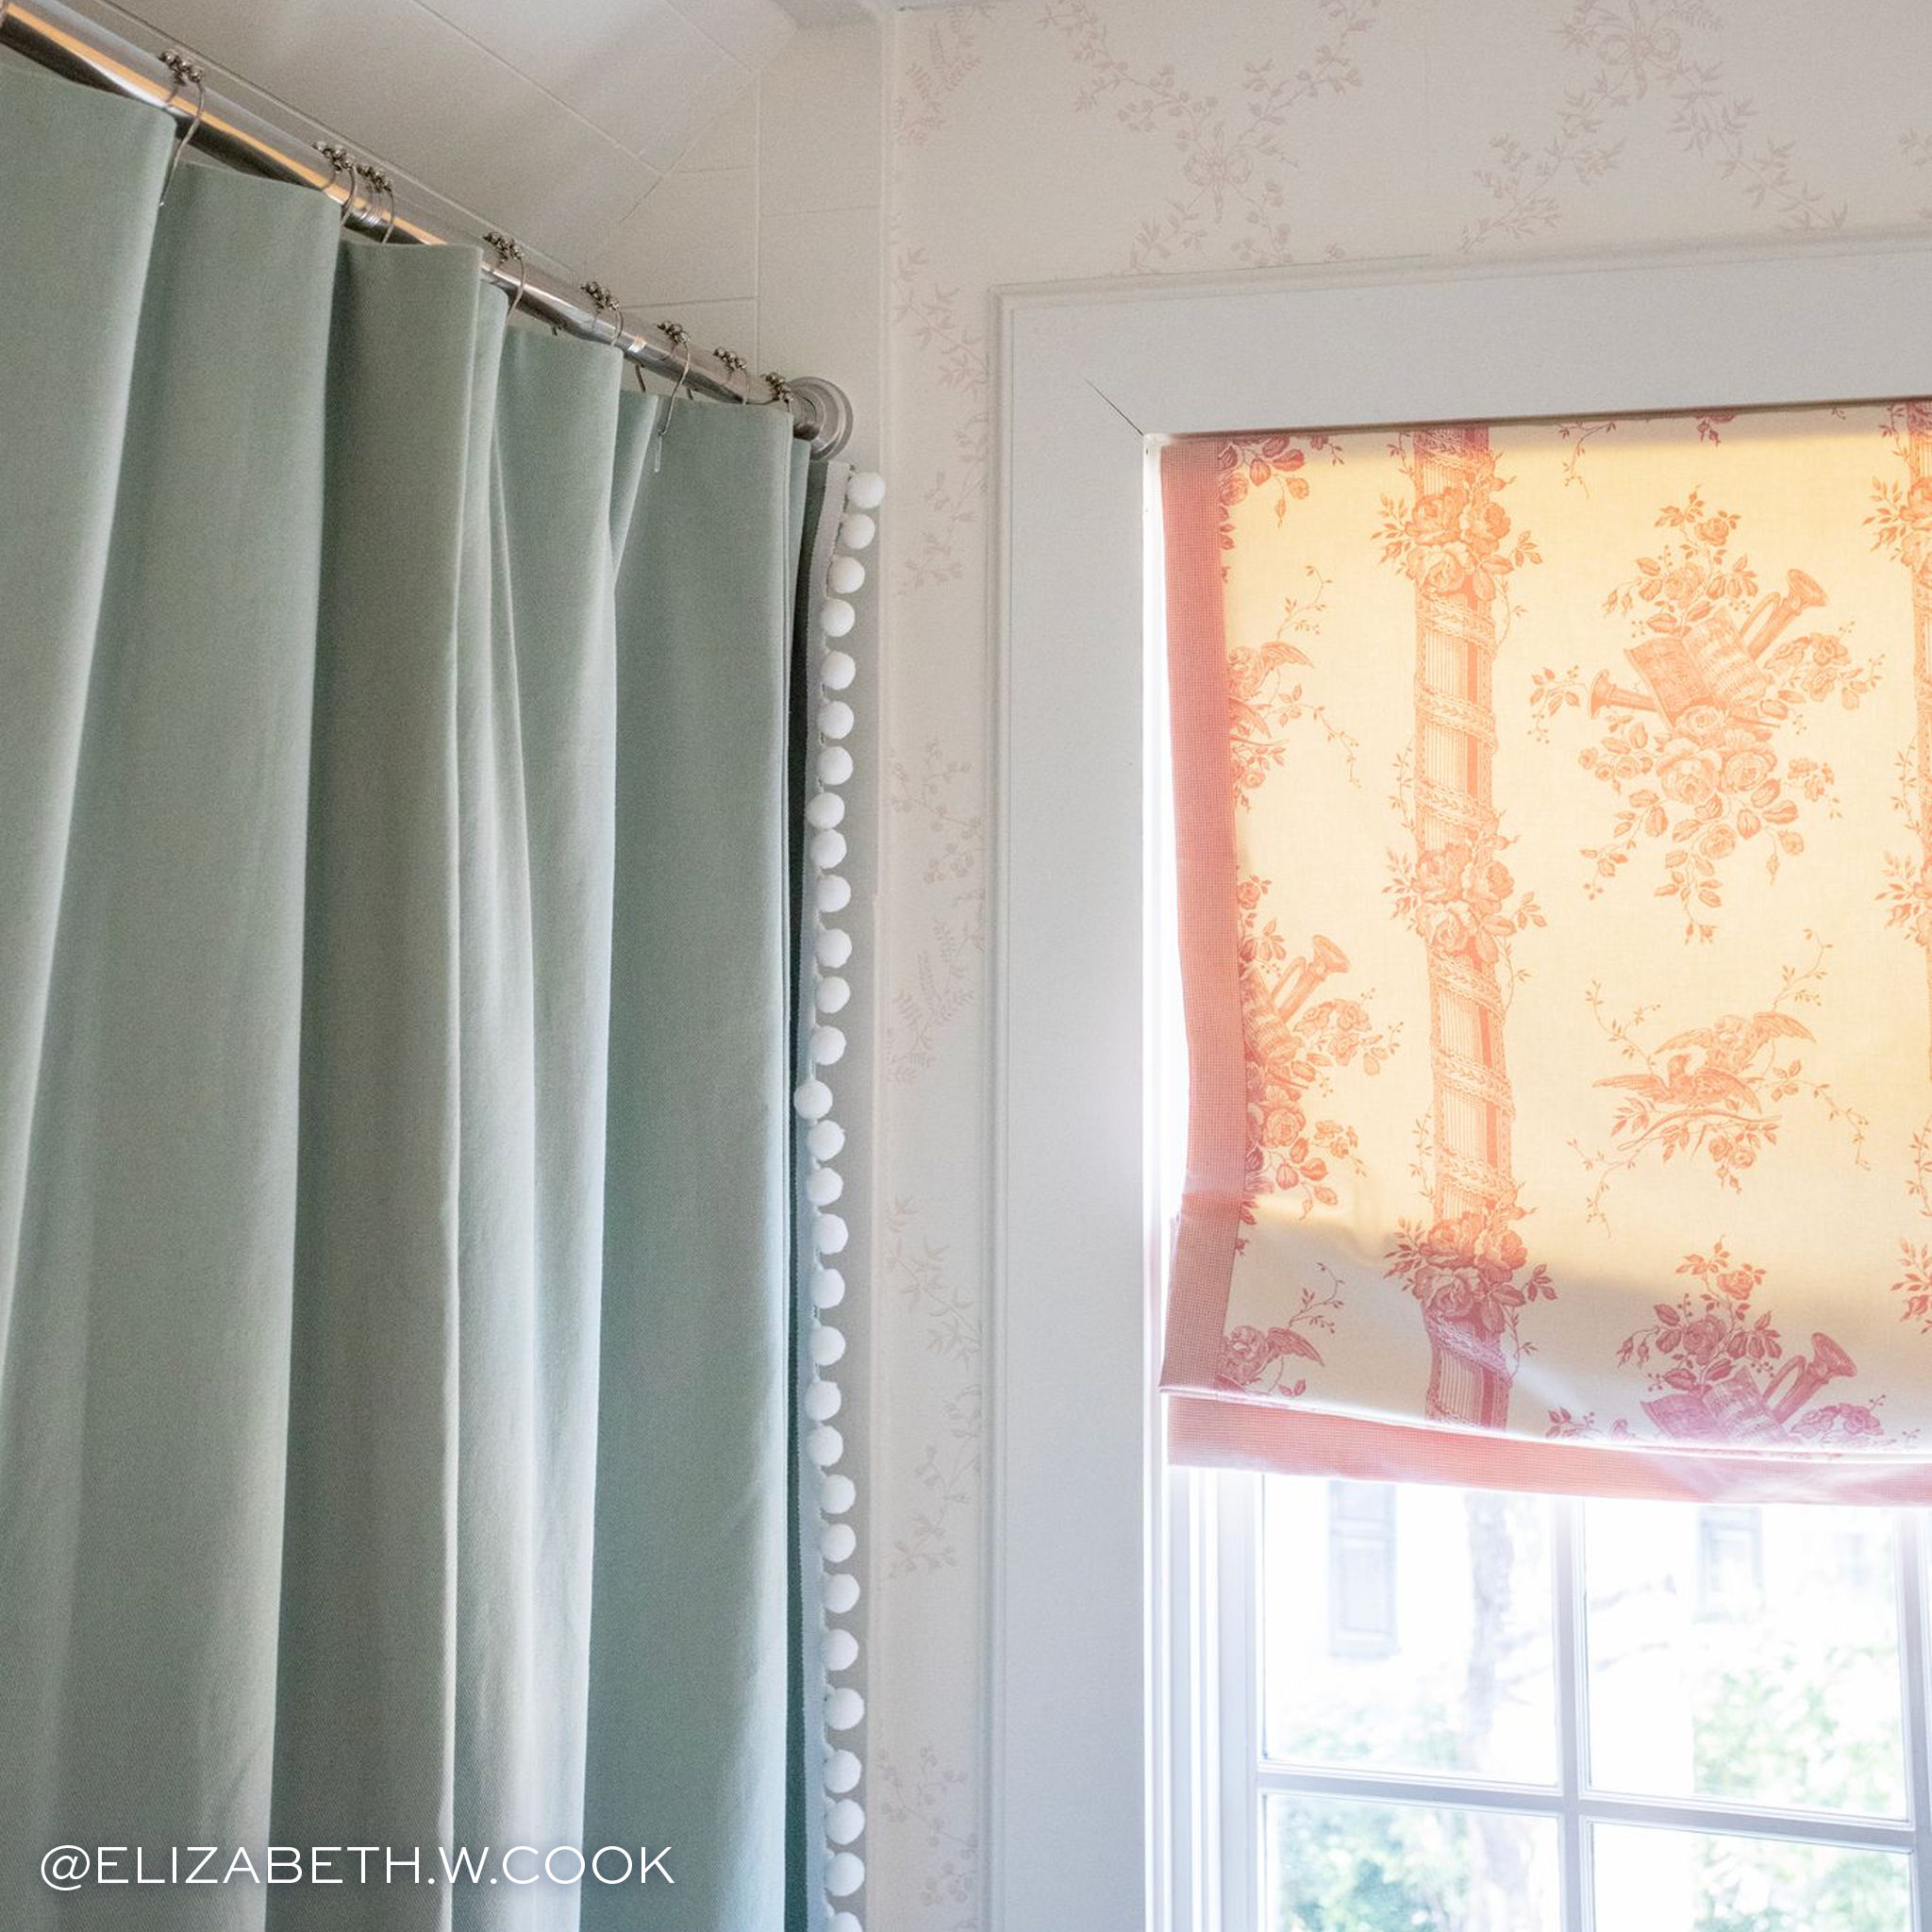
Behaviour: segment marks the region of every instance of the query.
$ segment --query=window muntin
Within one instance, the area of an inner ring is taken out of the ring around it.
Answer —
[[[1222,1608],[1222,1804],[1229,1873],[1218,1932],[1929,1932],[1932,1907],[1913,1866],[1932,1839],[1925,1722],[1924,1538],[1916,1513],[1791,1507],[1719,1519],[1724,1576],[1757,1591],[1724,1589],[1724,1615],[1710,1616],[1705,1513],[1692,1505],[1569,1501],[1406,1485],[1341,1502],[1327,1479],[1204,1476],[1215,1495],[1219,1576],[1239,1602]],[[1386,1524],[1392,1613],[1388,1645],[1368,1655],[1330,1641],[1337,1517],[1353,1538],[1365,1523]]]

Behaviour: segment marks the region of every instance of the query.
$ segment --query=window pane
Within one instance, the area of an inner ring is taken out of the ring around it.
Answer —
[[[1643,1932],[1910,1932],[1909,1862],[1902,1854],[1641,1827],[1598,1825],[1592,1835],[1597,1924],[1603,1928],[1641,1927]]]
[[[1270,1758],[1374,1770],[1442,1771],[1518,1782],[1556,1781],[1550,1506],[1540,1499],[1442,1488],[1270,1477],[1264,1485],[1262,1607],[1264,1747]]]
[[[1906,1804],[1900,1669],[1890,1519],[1884,1511],[1806,1507],[1708,1509],[1678,1505],[1593,1501],[1585,1510],[1591,1777],[1597,1788],[1654,1795],[1713,1797],[1902,1817]]]
[[[1557,1827],[1553,1820],[1421,1807],[1272,1794],[1264,1798],[1262,1932],[1558,1932]]]

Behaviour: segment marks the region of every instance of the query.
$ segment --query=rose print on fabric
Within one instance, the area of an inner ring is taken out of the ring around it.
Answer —
[[[1721,1240],[1707,1253],[1687,1255],[1677,1272],[1692,1280],[1675,1300],[1657,1303],[1652,1323],[1628,1336],[1618,1352],[1618,1362],[1646,1371],[1654,1393],[1641,1405],[1660,1434],[1686,1442],[1759,1447],[1783,1444],[1878,1446],[1885,1437],[1875,1403],[1838,1401],[1812,1407],[1829,1384],[1857,1376],[1856,1363],[1828,1334],[1813,1333],[1807,1353],[1791,1349],[1755,1299],[1765,1279],[1764,1267],[1735,1260]]]
[[[1428,1224],[1398,1223],[1395,1240],[1385,1255],[1389,1273],[1420,1303],[1433,1347],[1484,1377],[1500,1377],[1506,1390],[1526,1347],[1518,1335],[1522,1308],[1539,1300],[1557,1299],[1547,1267],[1529,1263],[1527,1249],[1515,1224],[1524,1214],[1513,1198],[1494,1201]]]
[[[1213,804],[1190,862],[1233,845],[1215,932],[1241,944],[1240,972],[1206,971],[1217,1077],[1211,1188],[1196,1177],[1186,1319],[1170,1332],[1171,1386],[1282,1412],[1274,1418],[1192,1406],[1179,1428],[1190,1454],[1408,1457],[1418,1438],[1374,1433],[1391,1421],[1457,1430],[1456,1455],[1498,1482],[1526,1466],[1483,1434],[1766,1452],[1797,1469],[1807,1453],[1896,1452],[1924,1424],[1886,1356],[1932,1348],[1932,986],[1913,911],[1886,925],[1886,854],[1902,887],[1932,886],[1918,818],[1917,712],[1884,704],[1932,557],[1932,485],[1914,493],[1913,431],[1932,458],[1932,413],[1907,404],[1826,409],[1427,427],[1373,441],[1354,431],[1339,466],[1285,431],[1204,439],[1188,450],[1186,587],[1173,609],[1213,673],[1176,687],[1228,728],[1184,738],[1190,796]],[[1887,1464],[1845,1480],[1910,1486]]]
[[[1220,519],[1217,532],[1222,550],[1231,550],[1236,543],[1232,511],[1254,492],[1271,497],[1275,525],[1284,523],[1291,504],[1308,499],[1311,484],[1306,473],[1309,454],[1321,451],[1333,462],[1343,461],[1343,449],[1335,438],[1321,433],[1300,436],[1278,433],[1266,436],[1226,439],[1218,448]]]
[[[1494,1429],[1507,1426],[1509,1394],[1522,1351],[1517,1321],[1524,1306],[1552,1293],[1546,1269],[1532,1266],[1516,1224],[1522,1218],[1510,1145],[1514,1110],[1505,1047],[1507,946],[1539,917],[1529,897],[1516,901],[1494,791],[1494,659],[1510,612],[1506,589],[1515,571],[1538,560],[1534,541],[1513,528],[1487,429],[1452,427],[1418,431],[1392,451],[1411,489],[1407,501],[1382,496],[1381,558],[1401,568],[1415,590],[1414,733],[1398,765],[1397,812],[1414,849],[1394,858],[1396,912],[1423,942],[1428,989],[1433,1107],[1420,1172],[1431,1197],[1427,1222],[1398,1225],[1387,1270],[1420,1303],[1430,1345],[1430,1376],[1423,1406],[1427,1419]]]
[[[1345,1169],[1359,1172],[1356,1132],[1339,1119],[1309,1115],[1310,1104],[1329,1095],[1336,1071],[1357,1064],[1365,1074],[1375,1075],[1397,1048],[1401,1026],[1378,1027],[1370,1015],[1369,997],[1316,996],[1327,981],[1347,974],[1350,962],[1335,941],[1317,934],[1305,955],[1290,958],[1290,945],[1274,920],[1258,916],[1269,882],[1250,877],[1239,889],[1241,927],[1238,947],[1243,1003],[1247,1103],[1247,1160],[1241,1221],[1253,1224],[1256,1202],[1264,1195],[1287,1197],[1303,1214],[1339,1204],[1335,1176]]]
[[[1390,854],[1391,891],[1398,917],[1413,928],[1435,957],[1469,961],[1481,969],[1499,970],[1506,989],[1514,975],[1510,944],[1521,933],[1546,923],[1532,892],[1517,895],[1514,876],[1503,857],[1510,842],[1496,830],[1475,840],[1451,839],[1413,857],[1400,850]],[[1393,804],[1398,817],[1413,837],[1415,828],[1406,784],[1399,784]]]
[[[1450,472],[1426,489],[1417,478],[1413,459],[1406,466],[1417,487],[1412,504],[1405,505],[1387,495],[1382,498],[1384,521],[1378,532],[1384,560],[1398,562],[1422,594],[1464,605],[1472,611],[1489,611],[1518,567],[1540,559],[1533,539],[1519,533],[1510,543],[1511,520],[1497,495],[1507,480],[1498,475],[1494,458],[1484,444],[1481,461]]]
[[[1816,1104],[1847,1133],[1854,1162],[1865,1167],[1866,1117],[1838,1098],[1829,1082],[1809,1076],[1801,1049],[1815,1037],[1788,1008],[1816,1004],[1828,946],[1809,934],[1818,950],[1807,968],[1784,970],[1779,994],[1765,1008],[1748,1014],[1727,1013],[1646,1046],[1642,1038],[1659,1008],[1641,1006],[1626,1023],[1609,1017],[1599,986],[1592,984],[1584,996],[1601,1029],[1638,1070],[1597,1079],[1593,1084],[1616,1096],[1610,1150],[1591,1156],[1572,1141],[1594,1184],[1588,1202],[1588,1216],[1608,1227],[1606,1201],[1612,1181],[1651,1158],[1707,1164],[1724,1189],[1740,1193],[1746,1174],[1764,1150],[1777,1143],[1784,1102],[1799,1096]]]
[[[1532,714],[1545,723],[1569,707],[1603,721],[1602,737],[1579,754],[1579,763],[1620,800],[1607,841],[1582,850],[1592,868],[1585,891],[1594,898],[1646,842],[1659,847],[1662,875],[1656,895],[1675,898],[1684,909],[1686,940],[1711,941],[1726,866],[1740,850],[1760,854],[1769,874],[1805,849],[1800,818],[1806,806],[1836,805],[1830,764],[1790,753],[1782,740],[1801,727],[1804,708],[1834,697],[1848,710],[1874,689],[1877,664],[1854,661],[1840,631],[1793,631],[1803,614],[1826,603],[1826,591],[1802,570],[1788,570],[1782,589],[1763,592],[1748,556],[1732,548],[1740,516],[1707,505],[1694,490],[1684,503],[1665,506],[1657,524],[1671,534],[1604,603],[1606,613],[1630,618],[1638,639],[1624,653],[1635,683],[1601,671],[1585,692],[1578,678],[1544,669],[1531,684]]]

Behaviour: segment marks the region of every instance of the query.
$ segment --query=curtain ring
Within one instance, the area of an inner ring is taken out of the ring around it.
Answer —
[[[318,153],[330,163],[331,173],[328,189],[333,189],[339,177],[344,179],[344,195],[339,225],[346,225],[358,196],[356,163],[350,152],[340,143],[318,142],[314,143]]]
[[[368,183],[371,190],[370,211],[373,220],[380,206],[385,225],[378,242],[386,242],[393,232],[396,217],[395,196],[392,182],[384,170],[374,164],[357,164],[355,172]]]
[[[484,237],[485,242],[495,253],[499,268],[507,274],[508,263],[514,260],[518,269],[517,286],[509,306],[509,315],[512,319],[521,306],[527,286],[527,270],[522,247],[513,238],[495,230],[490,230]]]
[[[731,375],[736,393],[736,400],[741,405],[748,404],[749,396],[743,379],[748,366],[744,358],[728,349],[720,348],[712,350],[713,356]]]
[[[772,404],[785,407],[789,409],[793,400],[793,393],[788,379],[779,372],[766,372],[763,376],[770,391],[768,401]]]
[[[161,61],[174,77],[175,85],[169,96],[171,102],[189,85],[194,87],[196,96],[193,115],[185,132],[177,141],[172,152],[164,178],[158,208],[164,207],[179,162],[200,129],[205,117],[207,96],[203,69],[179,50],[170,48],[160,56]]]

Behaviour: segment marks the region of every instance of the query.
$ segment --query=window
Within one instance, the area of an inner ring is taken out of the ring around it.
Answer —
[[[1216,1524],[1199,1589],[1218,1629],[1219,1693],[1195,1718],[1220,1768],[1221,1932],[1911,1932],[1932,1922],[1918,1849],[1932,1839],[1932,1765],[1926,1746],[1924,1545],[1915,1512],[1807,1506],[1741,1510],[1655,1502],[1577,1501],[1443,1488],[1203,1473],[1183,1479]]]
[[[997,660],[989,687],[998,776],[992,862],[988,1295],[989,1702],[982,1923],[999,1932],[1247,1932],[1259,1923],[1259,1838],[1224,1856],[1223,1819],[1258,1813],[1258,1737],[1203,1766],[1178,1762],[1204,1690],[1224,1682],[1215,1631],[1199,1625],[1214,1525],[1194,1526],[1175,1496],[1220,1496],[1222,1482],[1164,1466],[1165,1405],[1151,1395],[1164,1246],[1156,948],[1158,742],[1143,635],[1158,551],[1141,430],[1175,437],[1269,424],[1418,424],[1695,409],[1723,395],[1740,408],[1924,392],[1932,249],[1836,242],[1784,252],[1713,250],[1646,259],[1488,264],[1471,273],[1323,265],[1234,286],[1176,277],[1003,291],[997,302],[991,549],[995,559]],[[1395,1541],[1398,1651],[1415,1547],[1397,1499]],[[1827,1567],[1854,1580],[1864,1555],[1854,1547]],[[1317,1654],[1324,1673],[1375,1665]],[[1256,1691],[1259,1666],[1242,1651],[1241,1679]],[[1767,1528],[1766,1595],[1777,1573]]]

